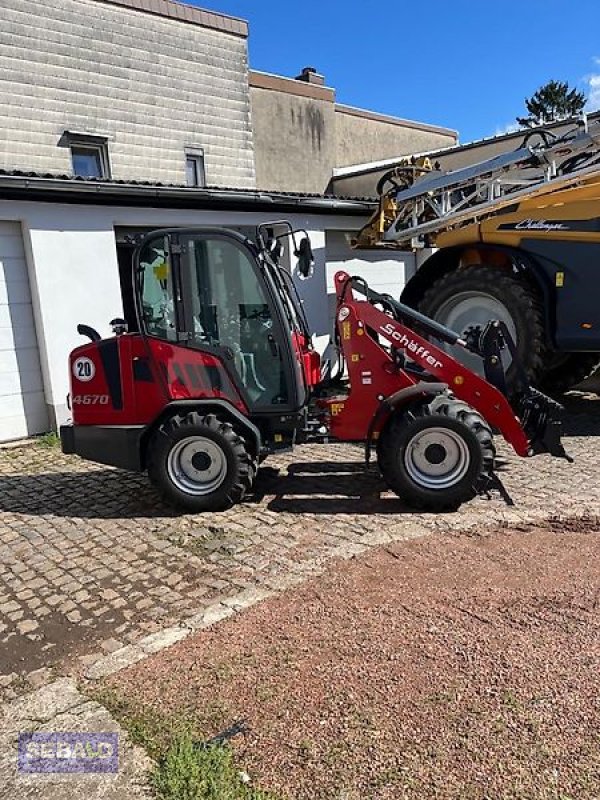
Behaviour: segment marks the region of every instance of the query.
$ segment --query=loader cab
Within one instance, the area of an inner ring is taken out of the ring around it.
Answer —
[[[307,403],[307,389],[302,368],[295,351],[295,338],[298,321],[290,311],[290,298],[281,282],[252,243],[234,231],[204,228],[187,230],[163,230],[152,233],[141,243],[134,258],[137,316],[140,333],[169,344],[174,348],[211,354],[219,359],[251,415],[260,415],[298,411]]]

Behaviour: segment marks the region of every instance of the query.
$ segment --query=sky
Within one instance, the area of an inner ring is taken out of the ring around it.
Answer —
[[[600,0],[437,0],[427,2],[368,2],[356,0],[184,0],[200,7],[244,18],[250,22],[250,67],[294,78],[304,66],[313,66],[326,77],[326,84],[336,89],[338,102],[397,116],[458,129],[462,143],[509,130],[517,117],[525,114],[524,99],[550,79],[563,80],[587,93],[589,110],[600,109]]]

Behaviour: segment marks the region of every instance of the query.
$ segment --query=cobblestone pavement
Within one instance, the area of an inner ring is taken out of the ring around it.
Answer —
[[[570,402],[565,444],[577,462],[573,465],[545,456],[523,461],[502,450],[509,461],[501,474],[517,505],[511,509],[498,499],[474,501],[452,515],[410,514],[396,497],[387,492],[375,472],[364,473],[361,448],[350,446],[307,446],[268,462],[257,478],[256,495],[228,512],[198,516],[179,514],[161,504],[145,478],[63,456],[58,449],[37,444],[0,451],[0,693],[6,700],[63,674],[77,674],[103,656],[205,608],[218,599],[226,599],[256,586],[276,586],[284,575],[310,573],[332,557],[351,554],[381,541],[382,533],[391,541],[434,532],[533,521],[555,516],[600,515],[600,400],[580,398]]]

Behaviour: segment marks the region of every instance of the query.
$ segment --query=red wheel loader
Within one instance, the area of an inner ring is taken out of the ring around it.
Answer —
[[[335,277],[337,304],[334,346],[339,358],[322,366],[289,272],[280,263],[283,239],[289,236],[301,270],[308,270],[312,256],[309,241],[284,222],[259,226],[254,243],[233,231],[208,228],[159,230],[146,237],[133,257],[134,319],[112,321],[114,337],[102,340],[94,330],[82,324],[77,330],[92,340],[70,353],[72,424],[61,427],[62,452],[128,470],[145,471],[169,502],[190,512],[220,510],[240,501],[251,488],[260,462],[275,451],[311,441],[364,442],[367,462],[374,451],[383,479],[408,505],[431,511],[455,509],[476,495],[503,488],[494,471],[493,433],[499,432],[521,457],[545,452],[566,457],[560,439],[560,406],[528,385],[524,374],[517,392],[507,398],[502,358],[504,348],[517,358],[509,332],[500,321],[459,334],[389,297],[372,291],[361,279],[339,272]],[[459,346],[482,359],[484,378],[470,370],[443,349],[443,345]]]

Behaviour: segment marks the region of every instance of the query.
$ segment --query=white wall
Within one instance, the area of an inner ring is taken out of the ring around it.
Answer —
[[[104,207],[0,201],[0,220],[20,220],[22,224],[47,404],[51,418],[63,422],[68,416],[66,398],[69,388],[67,362],[69,351],[84,342],[75,330],[78,323],[87,323],[104,335],[110,335],[109,320],[123,314],[114,227],[149,227],[209,225],[235,227],[256,225],[279,215],[261,213]],[[315,344],[321,352],[325,350],[332,327],[329,293],[333,275],[340,268],[367,277],[377,289],[399,295],[405,277],[406,265],[375,253],[364,251],[359,259],[348,249],[348,253],[339,252],[344,235],[331,232],[358,230],[362,221],[361,217],[327,216],[298,214],[287,216],[293,227],[307,229],[315,256],[315,267],[310,278],[302,281],[294,268],[294,279],[304,303],[311,327],[315,332]]]
[[[54,206],[45,206],[23,220],[23,232],[28,261],[47,406],[50,412],[50,418],[63,418],[66,413],[66,396],[68,392],[68,374],[65,354],[84,342],[75,330],[79,323],[87,323],[104,335],[111,333],[107,322],[122,314],[119,277],[114,235],[110,228],[98,229],[87,214],[72,214],[69,219],[69,230],[65,229],[65,217],[60,215]]]
[[[398,300],[407,281],[415,274],[415,258],[412,253],[399,251],[396,255],[386,251],[352,250],[348,240],[350,231],[328,230],[326,236],[327,261],[326,276],[330,315],[335,307],[335,294],[334,279],[336,272],[341,271],[364,278],[372,289],[383,294],[388,293]]]

